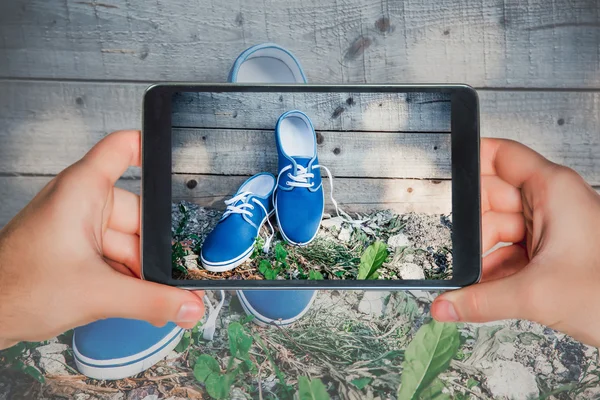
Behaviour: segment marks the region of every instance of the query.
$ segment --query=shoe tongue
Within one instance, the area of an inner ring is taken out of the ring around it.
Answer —
[[[311,157],[293,157],[293,158],[297,165],[299,165],[305,168],[307,168],[312,159]]]

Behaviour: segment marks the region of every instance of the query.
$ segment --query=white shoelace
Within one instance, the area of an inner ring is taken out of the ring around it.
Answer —
[[[247,202],[248,198],[253,193],[249,192],[241,192],[241,193],[228,200],[225,201],[227,208],[221,219],[224,219],[232,214],[238,214],[247,215],[250,217],[254,216],[251,210],[255,209],[254,205]],[[264,211],[266,220],[270,228],[271,234],[267,238],[263,247],[263,252],[267,253],[275,233],[275,231],[270,221],[268,212],[265,206],[260,201],[253,197],[252,202],[259,205],[262,209]],[[243,202],[240,205],[234,205],[239,202]]]
[[[312,188],[315,183],[308,180],[314,178],[314,173],[309,172],[308,169],[300,165],[296,165],[297,172],[295,176],[289,172],[287,174],[287,179],[292,179],[285,182],[286,185],[291,187]],[[337,216],[340,216],[338,205],[333,196],[333,178],[329,168],[317,164],[312,166],[312,169],[323,168],[327,173],[330,185],[330,198],[335,207]],[[279,174],[277,180],[274,193],[273,194],[273,203],[275,200],[275,192],[279,184],[280,179],[285,172],[292,169],[292,165],[289,165],[282,169]]]
[[[203,338],[206,340],[213,340],[214,335],[216,328],[216,320],[224,303],[225,298],[225,294],[224,290],[219,290],[221,298],[219,302],[216,307],[211,303],[207,295],[204,296],[204,302],[208,307],[209,311],[207,319],[204,325],[203,334]]]

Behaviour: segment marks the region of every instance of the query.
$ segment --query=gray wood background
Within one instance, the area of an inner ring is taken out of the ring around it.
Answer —
[[[303,63],[309,81],[316,83],[468,83],[480,91],[482,135],[518,139],[551,159],[576,169],[593,185],[600,189],[600,3],[595,0],[442,0],[425,2],[352,0],[324,1],[265,0],[259,6],[252,0],[213,1],[201,0],[194,2],[180,0],[148,2],[140,0],[75,1],[17,0],[0,4],[0,226],[4,225],[51,177],[83,155],[95,142],[114,129],[140,128],[141,95],[147,85],[156,81],[225,82],[231,63],[242,50],[259,42],[274,41],[292,50]],[[433,210],[442,204],[445,181],[396,179],[390,202],[422,205],[423,210]],[[222,180],[180,173],[177,196],[218,203],[227,194]],[[137,191],[139,171],[130,170],[120,185]],[[342,193],[357,187],[356,179],[336,182]],[[338,125],[351,120],[351,113],[343,112]],[[356,204],[368,204],[369,198],[355,198]],[[188,181],[197,179],[197,186],[189,190]],[[366,187],[355,193],[377,190]],[[232,183],[244,177],[231,176]]]

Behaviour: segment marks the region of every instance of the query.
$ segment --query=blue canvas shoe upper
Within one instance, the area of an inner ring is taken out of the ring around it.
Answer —
[[[258,236],[263,223],[268,222],[268,218],[272,211],[272,194],[275,187],[275,177],[269,173],[260,173],[250,178],[244,182],[233,197],[225,202],[227,207],[220,220],[212,232],[206,237],[201,250],[201,261],[204,268],[214,272],[221,272],[233,269],[248,259],[253,252],[255,240]],[[271,237],[265,242],[265,247],[268,247]]]
[[[316,137],[315,131],[311,121],[306,114],[300,111],[294,110],[282,114],[277,122],[275,131],[278,154],[278,176],[276,192],[274,196],[276,214],[280,230],[286,241],[301,246],[310,243],[317,234],[323,214],[324,204],[324,195],[320,168],[324,168],[318,164]]]
[[[173,323],[169,323],[162,327],[156,327],[147,322],[138,320],[117,318],[111,318],[97,321],[81,327],[75,328],[73,338],[73,349],[75,361],[80,372],[87,376],[97,379],[119,379],[134,375],[150,367],[162,358],[177,345],[184,330]]]
[[[306,78],[299,62],[292,53],[278,45],[270,43],[253,46],[241,53],[233,65],[229,77],[229,82],[258,83],[307,83]],[[254,316],[253,322],[260,325],[274,323],[282,326],[286,326],[301,318],[310,308],[317,294],[316,290],[238,290],[237,295],[246,313]],[[212,327],[209,332],[214,331]]]

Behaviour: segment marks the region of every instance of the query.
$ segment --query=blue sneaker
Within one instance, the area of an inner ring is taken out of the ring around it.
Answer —
[[[254,315],[253,321],[260,326],[274,325],[285,326],[290,325],[304,316],[310,308],[316,297],[316,290],[246,290],[244,291],[237,291],[238,297],[243,308],[248,315]]]
[[[163,358],[177,346],[185,330],[170,322],[160,329],[144,321],[116,318],[111,318],[97,321],[75,329],[73,337],[73,350],[75,362],[78,370],[84,375],[93,379],[110,380],[121,379],[138,374],[151,367]]]
[[[229,82],[252,83],[307,83],[306,77],[299,62],[292,53],[282,47],[272,43],[255,45],[242,52],[233,65],[229,78]],[[317,294],[316,290],[237,290],[237,295],[246,313],[255,317],[253,321],[258,325],[275,324],[286,326],[300,319],[310,308]]]
[[[254,249],[255,241],[263,224],[268,221],[272,233],[274,231],[269,219],[272,212],[272,196],[275,186],[275,177],[269,173],[258,173],[244,182],[233,197],[225,202],[226,210],[214,229],[206,238],[202,246],[200,258],[203,267],[212,272],[224,272],[235,268],[250,258]],[[265,248],[269,247],[272,235],[265,241]]]
[[[281,234],[287,242],[300,246],[308,245],[316,236],[323,216],[324,206],[324,194],[320,168],[326,169],[332,186],[332,177],[330,171],[325,167],[318,164],[316,134],[312,123],[306,114],[300,111],[294,110],[281,115],[276,125],[275,132],[278,154],[278,175],[276,192],[274,196],[275,210]],[[332,196],[333,202],[337,211],[337,205]]]

